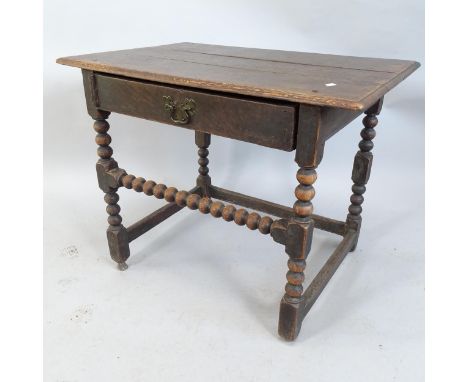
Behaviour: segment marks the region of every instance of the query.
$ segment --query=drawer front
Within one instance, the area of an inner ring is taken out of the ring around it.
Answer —
[[[296,115],[296,109],[292,104],[275,103],[239,98],[184,89],[95,73],[95,79],[96,103],[98,108],[106,111],[115,112],[204,132],[288,151],[293,151],[295,147]]]

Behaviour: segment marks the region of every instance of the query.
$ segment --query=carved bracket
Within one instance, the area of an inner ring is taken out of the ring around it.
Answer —
[[[113,159],[99,159],[96,165],[96,169],[99,187],[106,193],[121,186],[121,178],[126,175],[126,171],[118,167],[118,163]]]
[[[314,229],[313,221],[306,223],[299,222],[292,220],[280,219],[273,222],[271,226],[270,233],[274,241],[279,243],[285,245],[287,254],[292,258],[302,259],[306,258],[311,248],[313,227]]]

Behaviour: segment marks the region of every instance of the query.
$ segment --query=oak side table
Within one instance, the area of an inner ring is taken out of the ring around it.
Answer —
[[[121,270],[127,269],[126,261],[130,256],[129,243],[185,207],[259,231],[284,246],[289,259],[285,292],[280,304],[278,333],[286,340],[295,340],[304,318],[348,252],[355,250],[360,232],[363,195],[371,172],[373,140],[384,95],[419,67],[418,62],[387,59],[362,58],[322,54],[244,48],[188,43],[179,43],[154,47],[91,54],[57,59],[57,63],[81,68],[88,112],[93,119],[99,158],[96,167],[99,186],[105,194],[104,199],[107,204],[108,222],[107,237],[111,256]],[[186,128],[195,131],[195,142],[198,147],[199,168],[195,188],[185,191],[129,174],[114,161],[107,119],[111,112],[119,113]],[[208,150],[211,134],[248,142],[276,149],[295,152],[298,185],[294,190],[297,200],[291,208],[214,186],[208,173]],[[351,204],[344,222],[313,214],[314,183],[317,177],[316,170],[322,158],[326,141],[361,114],[365,113],[359,148],[353,163]],[[167,201],[166,205],[128,227],[122,224],[117,191],[121,186]],[[340,235],[343,239],[305,291],[302,286],[307,257],[310,250],[314,228]],[[264,216],[220,201],[232,203],[270,215]]]

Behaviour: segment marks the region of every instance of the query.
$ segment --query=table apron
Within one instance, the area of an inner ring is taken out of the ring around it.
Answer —
[[[135,80],[123,77],[117,77],[99,73],[94,73],[94,106],[102,110],[114,112],[221,136],[257,144],[286,151],[291,151],[295,149],[297,108],[294,104],[243,98],[221,94],[208,93],[201,91]]]

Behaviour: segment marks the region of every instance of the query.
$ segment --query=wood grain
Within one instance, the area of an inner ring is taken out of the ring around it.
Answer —
[[[189,43],[179,43],[169,45],[99,53],[61,58],[57,60],[58,63],[99,72],[164,83],[237,94],[284,100],[294,102],[363,111],[419,67],[419,63],[412,61],[354,57],[322,54],[232,47]]]

